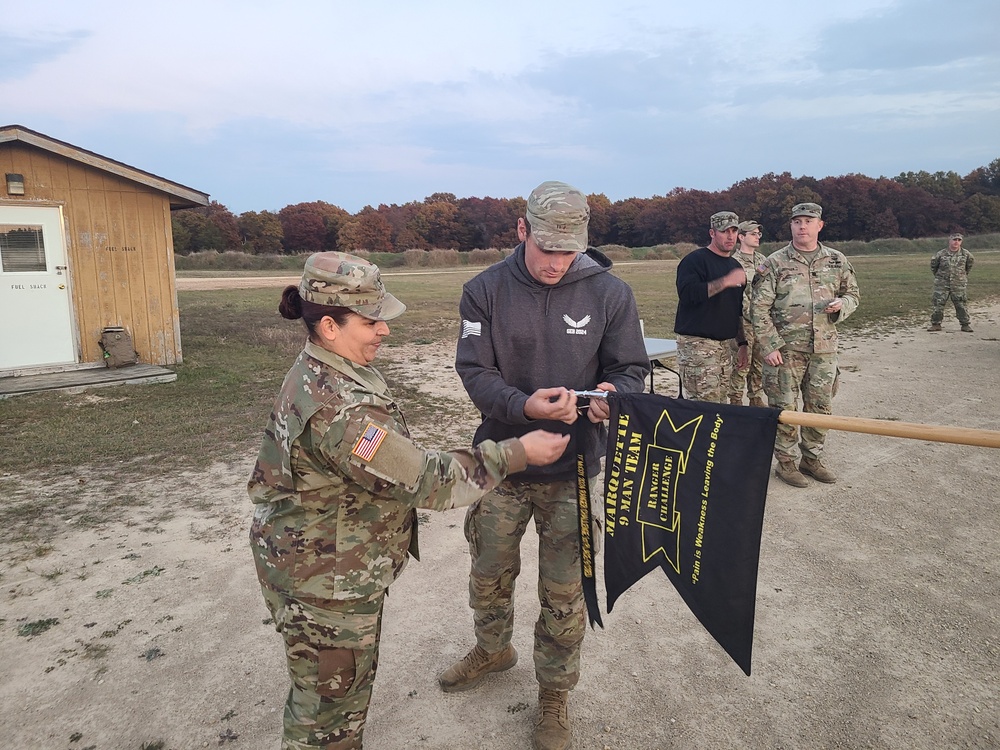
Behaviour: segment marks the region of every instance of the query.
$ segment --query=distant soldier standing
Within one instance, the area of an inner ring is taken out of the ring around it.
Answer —
[[[973,256],[962,247],[963,235],[959,233],[954,233],[949,237],[949,246],[935,254],[931,261],[931,270],[935,277],[933,290],[931,324],[928,331],[941,331],[945,305],[950,296],[963,332],[973,332],[966,306],[968,277],[974,262]]]
[[[745,389],[751,406],[764,406],[762,379],[763,355],[752,329],[751,320],[752,285],[756,268],[764,262],[765,256],[758,250],[762,235],[762,227],[756,221],[743,221],[738,226],[738,246],[732,257],[738,260],[745,272],[747,280],[743,297],[743,329],[747,342],[748,360],[743,367],[735,366],[730,381],[729,400],[731,404],[739,405],[743,404],[743,395]],[[733,340],[733,360],[738,362],[738,348]]]
[[[837,371],[837,324],[854,312],[860,302],[860,293],[853,268],[842,253],[819,242],[818,237],[823,226],[821,205],[813,203],[801,203],[793,207],[791,218],[792,239],[790,244],[766,258],[755,276],[752,303],[752,319],[755,334],[764,353],[763,383],[771,407],[795,411],[800,393],[804,412],[831,414]],[[797,468],[795,462],[799,452],[797,427],[779,423],[775,444],[776,476],[792,486],[804,487],[809,484],[803,473],[828,484],[836,481],[835,474],[822,464],[821,457],[827,430],[803,427],[801,431],[801,460]]]
[[[676,274],[677,304],[674,331],[677,335],[677,352],[683,396],[690,399],[718,403],[726,403],[734,367],[732,349],[737,350],[736,367],[745,366],[748,350],[742,324],[743,289],[747,276],[740,263],[731,257],[737,241],[739,220],[735,212],[723,211],[710,216],[710,244],[686,255],[679,263]]]

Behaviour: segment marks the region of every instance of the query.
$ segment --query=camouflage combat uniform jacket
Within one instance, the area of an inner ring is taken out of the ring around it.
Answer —
[[[975,258],[963,247],[953,253],[947,248],[942,249],[931,258],[931,269],[935,277],[934,286],[935,291],[950,292],[957,297],[963,298],[967,291],[968,275],[972,268]]]
[[[806,254],[800,253],[790,244],[770,255],[758,269],[753,283],[752,316],[753,329],[765,356],[784,347],[791,351],[821,354],[836,353],[838,340],[836,324],[846,319],[856,310],[861,298],[853,267],[842,253],[820,243],[816,251]],[[844,301],[838,314],[826,314],[821,311],[838,296]]]
[[[497,485],[507,474],[526,468],[525,452],[519,440],[486,441],[470,451],[439,452],[422,450],[412,443],[402,415],[377,369],[358,365],[308,342],[285,378],[264,434],[262,446],[248,485],[249,496],[256,505],[250,536],[261,585],[291,598],[320,607],[374,596],[383,592],[405,567],[408,550],[416,556],[416,507],[443,510],[466,505]]]
[[[751,321],[751,310],[753,283],[756,273],[756,268],[760,266],[765,260],[767,256],[756,250],[750,255],[743,252],[737,249],[731,256],[740,262],[746,274],[746,284],[744,288],[743,309],[743,316],[748,328]],[[744,333],[753,333],[745,330]]]

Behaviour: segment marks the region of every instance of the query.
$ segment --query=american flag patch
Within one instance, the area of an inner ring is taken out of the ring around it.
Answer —
[[[466,338],[470,336],[481,336],[482,322],[474,322],[462,319],[462,329],[461,338]]]
[[[352,454],[366,461],[370,461],[377,451],[387,435],[387,430],[369,422],[363,433],[359,438],[354,446]]]

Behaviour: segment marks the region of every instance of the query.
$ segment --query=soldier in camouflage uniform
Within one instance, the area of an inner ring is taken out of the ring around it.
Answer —
[[[744,221],[739,224],[738,230],[739,244],[732,257],[738,260],[745,272],[747,280],[743,297],[743,330],[747,343],[747,363],[742,367],[737,366],[738,356],[737,342],[733,339],[731,346],[734,365],[730,381],[729,402],[735,405],[742,405],[744,389],[748,397],[750,406],[764,407],[762,378],[763,354],[752,329],[751,318],[752,285],[756,268],[764,262],[765,256],[757,249],[761,243],[762,227],[755,221]]]
[[[962,246],[963,234],[955,233],[950,236],[948,247],[935,254],[931,261],[931,270],[935,277],[933,290],[931,324],[928,331],[942,331],[941,323],[944,315],[944,307],[949,298],[952,300],[963,332],[973,332],[970,317],[966,307],[968,277],[974,262],[974,257]]]
[[[538,590],[541,610],[534,629],[534,668],[539,687],[539,706],[533,741],[537,750],[564,750],[572,742],[567,695],[579,680],[581,647],[586,630],[576,496],[576,450],[585,453],[592,485],[606,446],[609,409],[605,399],[590,399],[587,417],[577,422],[578,406],[573,389],[641,392],[650,367],[643,342],[635,299],[627,285],[610,273],[611,261],[587,245],[589,210],[584,194],[563,182],[543,182],[528,196],[525,217],[518,220],[519,245],[511,256],[483,271],[464,286],[460,307],[462,321],[455,366],[472,401],[484,416],[475,441],[520,435],[533,426],[575,434],[567,452],[549,468],[530,466],[469,507],[464,528],[471,552],[470,605],[474,610],[475,648],[438,677],[443,691],[471,690],[488,674],[514,667],[518,655],[511,643],[514,617],[514,584],[520,570],[520,542],[532,517],[539,537]],[[594,514],[593,541],[600,540],[600,511]]]
[[[406,424],[380,373],[370,366],[388,329],[386,322],[402,313],[406,307],[384,289],[377,266],[343,253],[319,253],[308,258],[300,285],[286,287],[279,309],[284,318],[303,318],[310,337],[286,377],[274,405],[247,489],[255,506],[250,539],[264,599],[284,640],[291,686],[285,708],[282,749],[361,749],[365,720],[377,666],[382,606],[387,588],[403,570],[409,553],[417,556],[416,508],[445,509],[466,505],[496,486],[507,474],[556,459],[566,447],[566,437],[538,431],[518,439],[482,442],[474,450],[445,452],[423,450],[410,441]]]
[[[724,404],[728,399],[733,370],[746,366],[748,355],[747,341],[742,323],[743,291],[747,276],[740,263],[731,256],[737,242],[739,221],[735,212],[723,211],[710,216],[710,244],[686,255],[678,265],[676,276],[678,299],[674,329],[677,336],[677,355],[683,394],[686,398]]]
[[[792,240],[790,244],[769,256],[757,270],[753,288],[752,317],[754,331],[764,354],[763,382],[770,407],[786,410],[797,410],[800,393],[804,412],[832,414],[832,399],[836,389],[837,367],[837,324],[854,312],[861,300],[853,267],[842,253],[819,242],[818,235],[823,226],[821,206],[814,203],[801,203],[793,207],[791,220]],[[779,424],[775,447],[778,464],[776,476],[795,487],[808,487],[807,474],[822,482],[833,483],[837,477],[820,461],[827,430],[802,427],[800,442],[796,426]],[[800,446],[802,459],[796,466]]]

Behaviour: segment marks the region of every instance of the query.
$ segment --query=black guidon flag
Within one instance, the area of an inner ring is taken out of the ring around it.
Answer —
[[[757,576],[764,509],[779,410],[668,398],[652,394],[616,394],[610,401],[610,428],[605,475],[605,581],[608,613],[622,594],[653,569],[661,567],[698,620],[746,674],[750,676]]]

